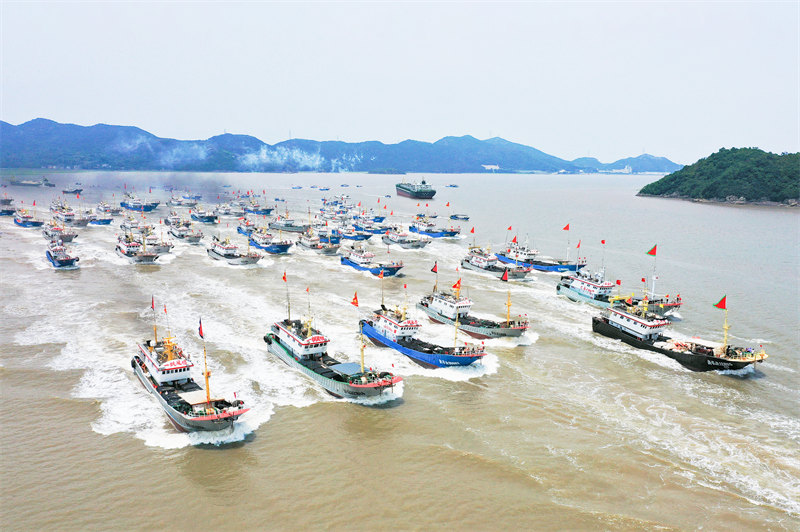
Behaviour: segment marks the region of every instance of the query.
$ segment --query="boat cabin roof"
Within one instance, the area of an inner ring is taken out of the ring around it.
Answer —
[[[355,375],[361,373],[361,368],[360,363],[350,362],[348,363],[342,363],[331,366],[330,365],[330,369],[339,374],[345,376],[350,376]]]
[[[179,397],[191,405],[195,405],[204,404],[207,402],[207,399],[205,390],[200,389],[187,392],[178,392]],[[211,396],[211,402],[222,400],[221,398],[216,398],[213,396]]]
[[[711,348],[720,348],[724,347],[724,344],[717,342],[702,339],[694,337],[687,342]]]

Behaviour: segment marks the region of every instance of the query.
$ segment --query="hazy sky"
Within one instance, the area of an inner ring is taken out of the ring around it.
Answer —
[[[800,150],[800,9],[797,2],[622,2],[408,3],[134,2],[2,2],[0,119],[16,124],[38,117],[86,125],[101,123],[135,125],[164,138],[203,139],[226,131],[253,135],[271,144],[293,137],[327,140],[397,142],[408,138],[432,142],[446,135],[499,136],[568,159],[590,155],[605,162],[646,152],[688,164],[723,147],[757,146],[775,152]]]

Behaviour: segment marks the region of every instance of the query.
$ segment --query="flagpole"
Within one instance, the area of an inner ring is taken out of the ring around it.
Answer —
[[[728,322],[728,314],[727,305],[726,303],[725,314],[725,318],[723,327],[724,329],[724,349],[727,354],[728,338],[729,325]]]

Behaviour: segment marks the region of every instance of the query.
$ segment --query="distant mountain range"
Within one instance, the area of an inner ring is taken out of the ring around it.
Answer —
[[[395,144],[386,144],[376,141],[355,143],[294,139],[271,145],[251,136],[228,134],[193,141],[160,138],[137,127],[99,124],[86,127],[38,118],[16,126],[0,120],[0,168],[70,168],[75,169],[276,172],[296,171],[401,173],[406,172],[455,173],[508,172],[530,173],[657,172],[673,172],[683,167],[667,159],[646,154],[605,164],[593,158],[580,158],[570,162],[531,147],[498,138],[479,140],[471,136],[445,137],[433,143],[408,140]]]

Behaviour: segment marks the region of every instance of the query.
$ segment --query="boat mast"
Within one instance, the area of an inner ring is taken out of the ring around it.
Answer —
[[[360,332],[359,340],[360,342],[360,365],[361,373],[364,374],[364,347],[365,345],[363,331],[363,323],[359,320]]]
[[[204,368],[203,374],[205,378],[205,386],[206,392],[207,404],[209,408],[211,407],[210,392],[210,386],[209,381],[210,373],[207,367],[207,361],[206,346],[204,338],[204,335],[200,335],[203,340]],[[202,332],[202,323],[200,326]]]
[[[728,333],[729,329],[728,318],[728,311],[726,307],[725,309],[725,318],[723,327],[724,331],[724,341],[723,339],[724,348],[727,353],[728,343]]]
[[[510,292],[510,288],[508,291],[508,297],[506,305],[507,309],[507,315],[506,328],[510,328],[510,311],[511,303]]]

